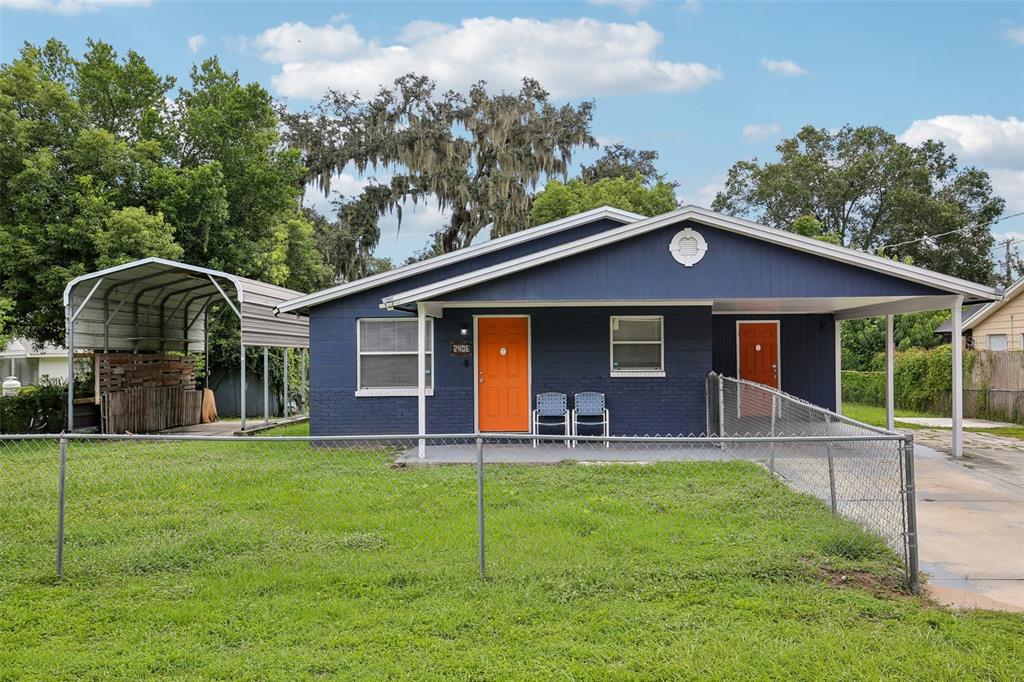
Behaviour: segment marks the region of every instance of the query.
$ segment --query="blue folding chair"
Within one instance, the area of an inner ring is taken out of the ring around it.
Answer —
[[[532,413],[532,432],[535,436],[540,434],[540,426],[558,426],[562,427],[566,436],[570,436],[570,429],[569,416],[567,408],[567,395],[553,391],[537,394],[535,408]],[[537,447],[538,439],[533,438],[533,448]],[[566,437],[566,446],[570,447],[570,440]]]
[[[605,394],[598,392],[588,392],[574,394],[574,407],[571,412],[572,430],[572,436],[579,436],[579,426],[601,426],[602,435],[606,437],[610,436],[609,417],[609,412],[605,404]],[[605,440],[606,449],[610,447],[610,442]],[[575,438],[573,444],[574,448],[576,444]]]

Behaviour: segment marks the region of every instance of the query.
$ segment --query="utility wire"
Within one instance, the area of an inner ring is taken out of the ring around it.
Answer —
[[[910,240],[884,246],[882,250],[888,249],[911,244],[929,239],[933,239],[969,230],[990,226],[1006,220],[1024,215],[1024,211],[1013,214],[1009,214],[985,223],[975,224],[970,225],[934,235],[928,235]]]

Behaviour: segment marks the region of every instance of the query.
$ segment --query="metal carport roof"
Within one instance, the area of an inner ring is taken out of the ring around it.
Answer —
[[[158,258],[146,258],[83,275],[71,281],[64,291],[64,303],[68,318],[69,341],[76,349],[102,351],[149,351],[186,350],[204,344],[207,309],[215,303],[225,303],[240,320],[241,342],[247,346],[309,348],[308,318],[294,313],[275,315],[275,307],[302,294],[296,291],[224,272]]]

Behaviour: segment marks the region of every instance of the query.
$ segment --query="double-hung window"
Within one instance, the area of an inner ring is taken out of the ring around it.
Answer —
[[[357,395],[363,396],[386,395],[416,395],[418,390],[417,369],[418,365],[417,350],[418,332],[417,319],[359,319],[358,324],[358,380]],[[433,357],[433,321],[426,320],[425,383],[428,395],[432,393]]]
[[[647,376],[665,376],[664,363],[664,321],[662,316],[611,316],[610,347],[611,377]]]
[[[1005,334],[988,334],[987,339],[988,351],[1004,351],[1008,350],[1008,336]]]

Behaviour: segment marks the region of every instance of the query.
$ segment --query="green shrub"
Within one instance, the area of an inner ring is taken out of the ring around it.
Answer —
[[[0,433],[56,433],[62,430],[65,419],[67,392],[67,382],[54,380],[43,380],[37,385],[23,387],[16,396],[0,397]]]
[[[876,406],[885,406],[885,372],[874,372],[846,370],[842,372],[842,397],[843,401]]]
[[[897,353],[894,359],[894,382],[895,402],[898,407],[920,412],[944,414],[948,412],[952,378],[952,348],[947,344],[930,349],[913,348]],[[842,372],[842,396],[844,401],[876,406],[885,406],[885,388],[884,353],[881,358],[873,362],[873,366],[881,366],[882,371],[858,371],[846,370]],[[975,356],[968,351],[964,356],[964,375],[968,375]]]

